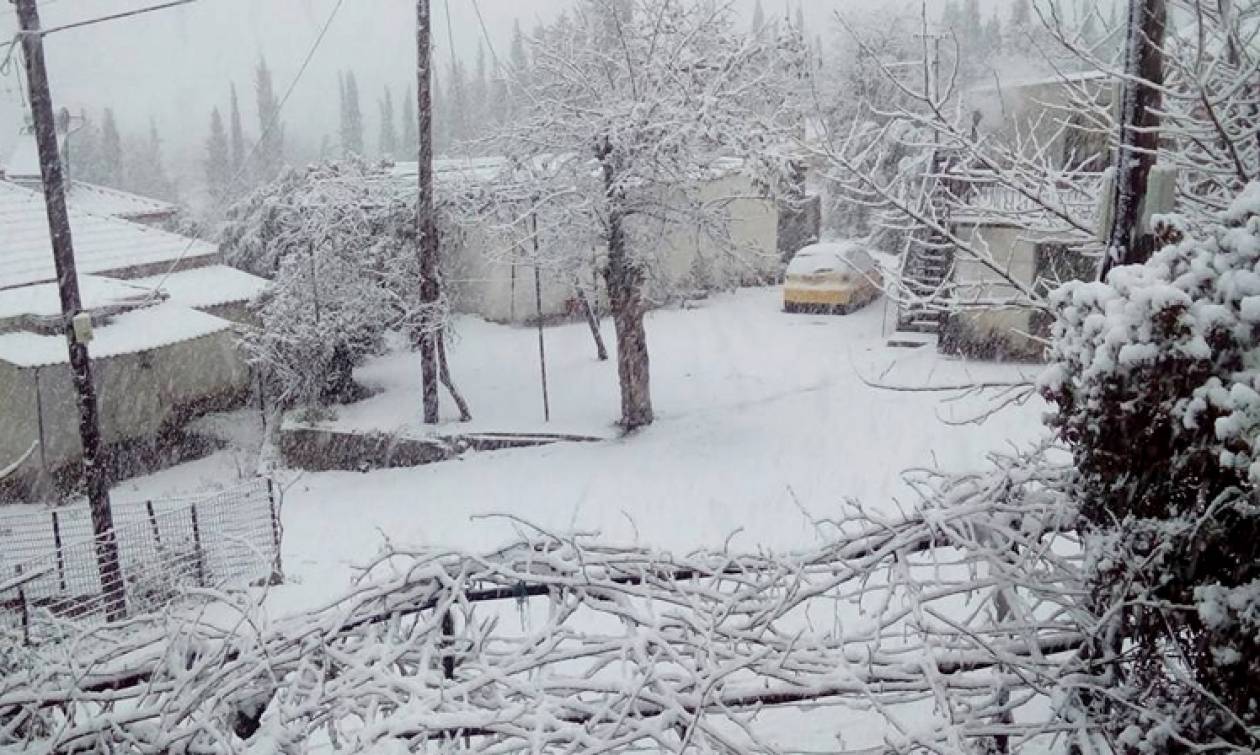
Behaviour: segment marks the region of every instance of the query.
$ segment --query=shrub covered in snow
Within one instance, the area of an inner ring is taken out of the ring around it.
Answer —
[[[356,160],[295,169],[260,189],[232,209],[224,234],[224,255],[235,265],[275,279],[273,289],[257,303],[262,328],[244,339],[252,363],[266,376],[276,401],[282,405],[321,405],[356,397],[351,371],[366,356],[379,350],[387,330],[417,322],[419,277],[416,270],[414,192],[380,168]]]
[[[1260,523],[1256,484],[1260,479],[1260,219],[1260,187],[1251,186],[1207,238],[1190,238],[1159,251],[1147,265],[1115,268],[1105,282],[1070,282],[1051,295],[1057,313],[1050,369],[1042,381],[1043,395],[1058,407],[1050,422],[1072,451],[1077,466],[1073,491],[1084,515],[1090,597],[1097,623],[1085,658],[1098,677],[1081,699],[1127,752],[1191,751],[1194,743],[1228,744],[1249,751],[1260,744]]]

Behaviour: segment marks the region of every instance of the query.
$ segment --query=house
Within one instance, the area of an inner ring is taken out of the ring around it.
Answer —
[[[809,203],[813,211],[793,210],[762,196],[734,161],[701,179],[700,199],[727,209],[728,225],[721,230],[729,237],[733,250],[718,245],[711,236],[675,223],[637,219],[639,234],[654,240],[648,286],[657,302],[680,291],[695,292],[723,287],[759,283],[779,278],[783,263],[800,245],[818,239],[817,201]],[[484,224],[459,226],[448,275],[453,304],[458,311],[475,314],[494,322],[526,322],[539,318],[539,306],[535,299],[533,252],[484,230]],[[542,319],[560,318],[576,313],[578,288],[598,304],[602,283],[597,272],[602,250],[594,239],[590,243],[590,266],[563,274],[544,266],[539,272]],[[507,161],[501,157],[435,160],[434,179],[440,193],[495,190],[502,196],[519,187],[505,186]],[[395,180],[410,184],[416,181],[417,163],[397,163],[391,171]]]
[[[69,212],[84,311],[91,315],[95,337],[89,342],[103,435],[116,474],[154,468],[178,458],[175,440],[185,422],[205,411],[239,404],[249,392],[250,370],[237,346],[237,330],[249,322],[246,304],[266,287],[266,281],[218,263],[217,249],[210,244],[115,217],[92,214],[72,205]],[[43,197],[40,192],[0,180],[0,427],[0,467],[21,458],[34,442],[36,448],[5,482],[0,500],[48,495],[52,487],[75,479],[80,452],[76,393],[72,383]]]
[[[938,319],[940,349],[983,358],[1041,359],[1049,318],[1030,307],[1019,288],[1041,293],[1065,280],[1093,277],[1098,258],[1093,232],[1103,170],[1108,164],[1106,135],[1087,128],[1078,103],[1088,101],[1105,107],[1114,97],[1113,82],[1105,73],[1091,72],[1051,77],[1002,81],[971,90],[966,96],[978,137],[1009,149],[1011,153],[1039,162],[1044,176],[1031,196],[995,173],[959,161],[945,170],[950,177],[938,186],[951,235],[973,248],[986,251],[990,266],[967,254],[953,254],[947,239],[909,249],[903,274],[909,288],[930,297],[946,291],[950,301],[976,304]]]

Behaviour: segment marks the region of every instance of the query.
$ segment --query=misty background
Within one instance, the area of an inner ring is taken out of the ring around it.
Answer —
[[[338,0],[200,0],[193,4],[50,35],[45,42],[55,107],[84,113],[99,127],[103,108],[111,107],[123,136],[146,135],[152,122],[161,141],[162,158],[184,201],[194,198],[203,170],[211,109],[217,106],[227,118],[230,86],[236,85],[247,139],[252,143],[259,131],[255,94],[255,69],[263,58],[272,72],[277,98],[287,90]],[[321,148],[338,144],[340,71],[354,71],[369,143],[376,135],[379,99],[388,86],[398,111],[415,85],[414,0],[343,0],[326,36],[283,109],[285,154],[294,163],[319,157]],[[493,76],[495,58],[507,59],[515,23],[527,33],[555,18],[572,0],[434,0],[435,66],[439,81],[448,76],[453,55],[468,71],[475,67],[479,45],[486,44],[486,60]],[[878,10],[889,5],[881,0],[761,0],[766,17],[802,14],[808,38],[830,46],[837,31],[834,14]],[[21,53],[16,51],[0,76],[0,162],[9,155],[25,117]],[[156,4],[159,0],[45,0],[40,7],[44,28]],[[8,3],[0,11],[0,34],[10,39],[17,23]],[[750,24],[758,0],[734,0],[739,11]],[[980,2],[986,13],[1007,5],[1006,0]],[[945,0],[928,0],[928,13],[936,16]]]

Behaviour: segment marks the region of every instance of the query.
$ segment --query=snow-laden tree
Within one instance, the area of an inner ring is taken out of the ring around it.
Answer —
[[[407,327],[416,321],[418,290],[414,251],[414,202],[385,171],[356,160],[291,170],[275,182],[263,186],[229,211],[221,245],[228,263],[274,279],[274,285],[257,305],[262,328],[244,339],[252,362],[269,378],[273,394],[280,405],[321,404],[356,397],[350,372],[364,357],[379,350],[387,330]]]
[[[445,298],[438,302],[436,314],[421,303],[415,228],[416,188],[395,179],[385,168],[356,159],[292,169],[273,182],[263,185],[229,210],[220,247],[228,263],[275,281],[270,291],[257,305],[263,328],[245,339],[252,361],[271,382],[271,390],[281,405],[320,404],[355,398],[360,393],[350,377],[354,366],[381,347],[386,333],[396,330],[414,339],[428,323],[449,335],[450,303]],[[439,346],[441,376],[466,418],[469,412],[450,381],[445,366],[445,347]],[[440,217],[440,233],[447,223]]]
[[[269,398],[279,407],[314,407],[351,401],[363,395],[353,380],[353,369],[367,356],[381,351],[386,330],[395,316],[387,291],[353,259],[354,253],[345,254],[325,245],[315,245],[305,254],[291,254],[282,259],[271,286],[256,304],[262,327],[245,335],[242,342],[249,361],[267,381]]]
[[[1058,409],[1050,422],[1076,461],[1070,489],[1079,502],[1086,547],[1087,584],[1096,621],[1084,659],[1089,676],[1071,685],[1086,714],[1113,734],[1121,752],[1255,752],[1260,742],[1260,522],[1260,186],[1252,183],[1224,214],[1222,226],[1188,229],[1190,236],[1159,251],[1146,265],[1113,268],[1106,282],[1071,282],[1051,294],[1056,314],[1050,368],[1041,381],[1042,392]]]
[[[645,233],[648,223],[685,224],[702,232],[722,234],[721,203],[702,203],[696,194],[704,178],[738,169],[753,174],[768,188],[781,185],[787,162],[774,151],[800,121],[784,115],[801,88],[798,77],[809,62],[805,46],[797,33],[778,38],[754,38],[736,31],[730,4],[671,0],[582,0],[532,42],[532,65],[521,107],[503,139],[506,151],[522,165],[551,156],[566,184],[590,198],[589,216],[605,250],[602,270],[616,327],[623,427],[633,430],[653,420],[644,316],[649,304],[645,297],[653,240]]]

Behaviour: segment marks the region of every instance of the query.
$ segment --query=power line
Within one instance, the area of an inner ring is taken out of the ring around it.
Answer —
[[[161,4],[113,14],[96,18],[84,20],[46,29],[39,30],[38,35],[45,36],[58,32],[126,18],[188,4],[197,0],[172,0]]]

